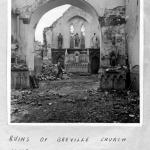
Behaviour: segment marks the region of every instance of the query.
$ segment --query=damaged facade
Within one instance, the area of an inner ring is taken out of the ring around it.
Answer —
[[[125,7],[115,7],[117,8],[105,10],[104,15],[103,17],[100,17],[100,19],[102,30],[102,35],[104,51],[102,52],[101,53],[101,67],[99,71],[100,85],[101,89],[124,89],[128,86],[126,85],[127,81],[126,75],[128,70],[128,63],[127,65],[128,59],[126,45],[126,36],[125,27],[126,23],[125,16]]]
[[[69,4],[73,5],[65,14],[50,27],[44,30],[44,37],[45,46],[43,51],[47,52],[43,54],[55,64],[60,60],[68,72],[74,72],[97,73],[99,69],[100,86],[103,88],[113,88],[117,87],[121,84],[122,86],[118,89],[124,89],[126,86],[127,74],[131,72],[131,80],[129,84],[135,84],[136,90],[138,87],[138,78],[139,54],[139,2],[135,0],[130,1],[126,0],[114,0],[110,1],[102,0],[87,1],[79,0],[75,2],[72,0],[39,1],[30,0],[29,2],[16,0],[12,2],[12,64],[16,66],[19,64],[19,58],[21,63],[25,65],[29,71],[40,73],[40,66],[41,59],[37,60],[37,56],[35,56],[34,39],[34,34],[36,25],[43,14],[49,10],[64,4]],[[96,32],[97,44],[93,44],[92,39]],[[80,42],[71,39],[78,39],[79,35]],[[63,36],[58,40],[59,33]]]
[[[139,91],[140,81],[140,62],[140,19],[143,19],[141,18],[140,17],[140,0],[133,0],[135,1],[130,0],[126,0],[126,16],[127,20],[126,25],[126,31],[127,47],[128,59],[131,77],[131,85],[133,89],[138,89]]]
[[[11,60],[11,121],[13,123],[90,123],[140,123],[140,117],[139,78],[139,7],[139,0],[12,0],[12,12],[11,21],[12,25],[11,36],[11,51],[12,55]],[[51,25],[47,27],[43,30],[43,42],[35,41],[35,32],[38,23],[42,16],[49,11],[65,4],[70,4],[71,6],[62,16]]]
[[[91,73],[93,72],[98,73],[99,66],[100,60],[99,58],[100,54],[100,42],[99,27],[99,23],[95,21],[94,20],[95,24],[93,24],[93,21],[92,16],[87,13],[81,9],[71,6],[63,15],[63,16],[56,21],[49,27],[44,29],[44,41],[47,47],[47,52],[51,51],[52,55],[52,61],[55,65],[58,61],[61,61],[67,72]],[[99,60],[95,64],[95,69],[92,63],[93,59]]]

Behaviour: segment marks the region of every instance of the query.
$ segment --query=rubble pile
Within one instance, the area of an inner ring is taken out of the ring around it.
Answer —
[[[41,74],[36,77],[40,80],[38,81],[42,81],[51,80],[49,81],[59,80],[59,78],[57,78],[58,69],[56,64],[47,63],[43,63],[42,70]],[[69,79],[70,79],[70,74],[67,74],[63,69],[63,75],[62,79],[66,80]]]
[[[95,77],[88,77],[84,76],[84,77],[77,76],[72,79],[67,81],[61,80],[58,82],[41,82],[42,84],[37,89],[27,90],[11,90],[11,121],[16,123],[17,122],[27,123],[28,122],[33,123],[38,122],[48,122],[52,123],[53,122],[58,123],[62,122],[73,123],[77,122],[88,123],[139,123],[140,119],[140,104],[139,93],[135,91],[127,90],[103,90],[97,87],[99,85],[97,84],[98,78],[96,81]]]
[[[58,72],[57,67],[57,66],[50,63],[44,63],[43,61],[42,70],[42,71],[40,75],[38,75],[38,76],[39,81],[48,80],[52,80],[50,81],[56,80],[57,72]]]
[[[30,90],[12,90],[11,93],[11,98],[12,102],[15,101],[19,102],[19,101],[27,98],[28,95],[29,97],[32,93],[32,91]]]
[[[129,91],[115,91],[117,90],[109,91],[97,91],[92,89],[87,91],[86,95],[81,97],[76,97],[60,93],[58,91],[52,90],[39,93],[31,91],[16,91],[12,98],[12,111],[12,115],[15,115],[24,113],[24,108],[31,115],[28,119],[32,122],[32,121],[51,122],[87,122],[120,123],[128,123],[128,122],[132,123],[139,122],[139,95],[137,92]],[[24,122],[28,121],[24,117],[19,119],[25,119]],[[41,115],[46,116],[41,118]]]

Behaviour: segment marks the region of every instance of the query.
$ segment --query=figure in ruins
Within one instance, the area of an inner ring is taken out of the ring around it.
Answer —
[[[61,49],[62,49],[63,41],[63,37],[61,33],[59,33],[58,38],[58,48]]]
[[[78,48],[80,43],[80,39],[78,33],[76,33],[75,36],[74,41],[75,39],[75,48]]]
[[[57,75],[57,79],[58,78],[62,79],[63,74],[63,70],[61,62],[58,61],[57,66],[58,71]]]
[[[99,46],[98,38],[97,37],[95,32],[92,38],[92,48],[98,48]]]

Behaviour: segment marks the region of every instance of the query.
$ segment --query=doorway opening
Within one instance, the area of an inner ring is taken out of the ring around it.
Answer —
[[[100,64],[99,63],[100,61],[98,57],[96,56],[95,55],[92,59],[91,64],[91,73],[94,74],[98,74],[99,66]]]

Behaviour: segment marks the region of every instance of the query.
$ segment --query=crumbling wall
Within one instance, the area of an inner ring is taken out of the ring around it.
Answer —
[[[113,9],[106,9],[104,13],[104,16],[100,18],[100,20],[102,28],[102,38],[104,50],[101,53],[101,66],[110,66],[110,59],[112,51],[114,51],[117,59],[116,65],[126,65],[127,52],[126,51],[126,44],[125,23],[126,25],[125,16],[125,8],[124,6],[120,6]]]
[[[93,17],[87,13],[83,10],[79,8],[72,6],[62,15],[64,16],[61,17],[57,20],[51,25],[51,28],[45,28],[45,35],[46,33],[49,40],[50,35],[48,35],[48,33],[51,29],[52,35],[52,44],[51,48],[58,48],[58,37],[59,33],[61,33],[63,37],[63,42],[62,47],[67,49],[70,48],[70,26],[73,25],[74,29],[74,34],[78,33],[81,41],[81,28],[83,24],[85,28],[85,48],[90,48],[92,45],[91,40],[95,32],[96,34],[97,32],[97,37],[99,41],[99,23],[94,20],[95,22],[94,24],[93,21]]]
[[[83,0],[86,1],[92,5],[96,10],[101,17],[103,13],[104,8],[105,9],[106,8],[110,9],[118,6],[125,6],[125,0]],[[33,11],[38,7],[48,2],[49,1],[56,1],[54,0],[11,0],[12,2],[12,7],[15,11],[16,8],[21,8],[25,9],[22,11],[26,10],[27,7],[29,7],[29,10]],[[77,3],[79,2],[74,1]],[[71,0],[73,1],[75,0]]]
[[[139,37],[140,33],[140,1],[138,0],[129,0],[131,1],[126,1],[126,11],[127,21],[126,25],[127,41],[128,52],[129,60],[130,69],[131,77],[130,75],[131,81],[131,87],[136,90],[139,90],[139,73],[140,69],[139,64],[139,59],[140,61],[139,54],[140,50],[139,45],[140,41]]]
[[[16,40],[17,38],[17,16],[13,14],[11,14],[11,32],[12,40]]]
[[[127,43],[129,56],[129,60],[130,68],[135,67],[133,66],[139,65],[139,33],[140,29],[139,25],[140,21],[140,1],[138,0],[131,0],[126,3],[126,11],[127,21],[126,25],[127,41],[128,39]]]

